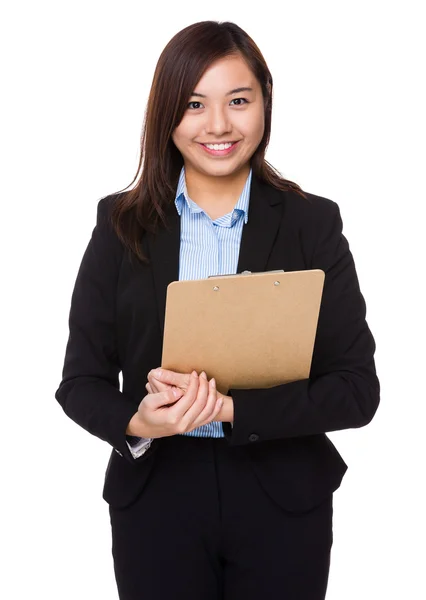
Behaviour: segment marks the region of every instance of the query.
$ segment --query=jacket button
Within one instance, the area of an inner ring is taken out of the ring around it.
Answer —
[[[259,439],[259,435],[255,433],[251,433],[249,437],[249,441],[252,442],[257,441]]]

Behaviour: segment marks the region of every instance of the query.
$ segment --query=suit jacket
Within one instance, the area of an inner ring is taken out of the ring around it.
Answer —
[[[374,364],[375,341],[365,319],[366,309],[348,242],[342,233],[342,222],[338,205],[334,201],[307,193],[307,200],[292,192],[278,191],[252,174],[249,219],[243,230],[237,271],[298,270],[319,268],[325,271],[325,281],[309,378],[268,389],[229,390],[234,402],[234,425],[223,423],[224,434],[229,444],[245,447],[258,481],[267,493],[287,511],[304,511],[316,505],[339,487],[347,466],[325,432],[365,426],[373,418],[379,403],[380,388]],[[143,246],[150,259],[148,266],[130,258],[107,220],[115,195],[99,200],[96,225],[79,268],[72,297],[69,319],[70,333],[66,349],[62,380],[55,395],[67,415],[86,430],[109,443],[112,448],[105,475],[103,498],[114,507],[126,507],[141,493],[154,466],[159,440],[155,439],[147,452],[138,459],[133,459],[126,442],[126,427],[146,392],[147,372],[161,365],[162,343],[167,285],[178,278],[180,234],[180,220],[174,205],[170,206],[167,216],[169,228],[142,236]],[[122,392],[119,385],[120,370],[123,378]]]

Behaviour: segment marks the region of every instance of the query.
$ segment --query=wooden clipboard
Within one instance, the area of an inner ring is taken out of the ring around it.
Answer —
[[[218,391],[225,394],[231,389],[266,388],[309,377],[325,275],[321,269],[298,271],[274,271],[209,277],[208,279],[175,281],[168,285],[167,291],[162,361],[162,367],[181,373],[189,373],[194,369],[199,373],[204,369],[208,378],[215,377]]]

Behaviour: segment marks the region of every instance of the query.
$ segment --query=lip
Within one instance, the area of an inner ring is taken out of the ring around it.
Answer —
[[[203,149],[207,153],[212,156],[226,156],[230,154],[235,150],[239,143],[239,141],[235,141],[229,148],[222,150],[212,150],[207,148],[204,144],[200,143],[200,145]],[[220,142],[223,143],[228,143],[226,142]]]

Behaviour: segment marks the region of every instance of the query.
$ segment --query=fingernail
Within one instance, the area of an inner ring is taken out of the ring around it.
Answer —
[[[180,396],[180,391],[176,388],[172,388],[172,391],[175,398],[179,398]]]
[[[197,378],[198,378],[198,373],[194,370],[192,373],[193,376]]]
[[[213,379],[212,377],[211,382],[212,387],[216,387],[216,382],[214,377]]]
[[[158,370],[154,370],[154,377],[159,378],[161,378],[162,374],[162,373],[161,369],[156,369]]]
[[[203,371],[202,370],[201,377],[204,378],[206,380],[207,380],[207,376],[205,372]]]

